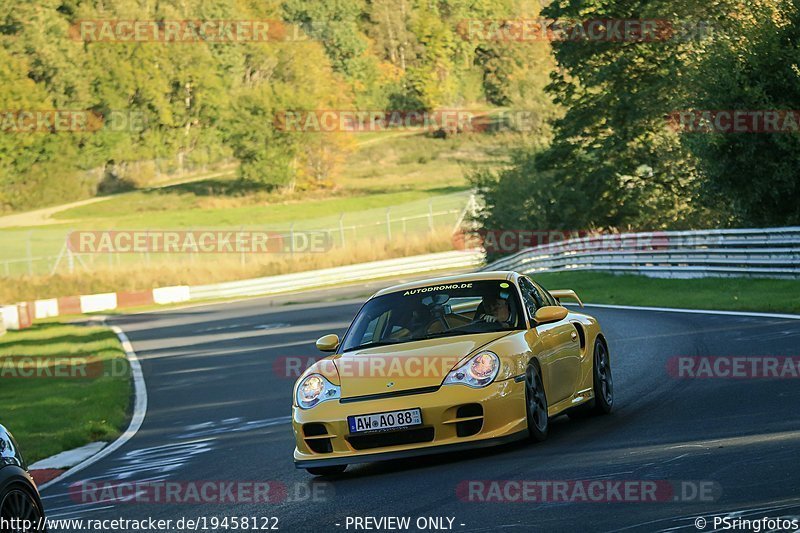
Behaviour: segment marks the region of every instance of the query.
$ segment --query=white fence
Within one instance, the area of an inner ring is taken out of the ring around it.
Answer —
[[[642,274],[653,277],[672,277],[676,278],[744,276],[753,277],[800,278],[800,227],[722,230],[674,231],[588,236],[529,248],[485,266],[482,270],[515,270],[526,273],[587,270]]]

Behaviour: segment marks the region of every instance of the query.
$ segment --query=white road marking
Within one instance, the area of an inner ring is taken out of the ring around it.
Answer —
[[[41,486],[40,491],[86,468],[114,452],[131,439],[139,431],[146,416],[148,400],[146,386],[140,362],[126,334],[117,326],[110,326],[120,340],[130,366],[134,384],[134,390],[135,398],[132,419],[126,431],[115,441],[93,456],[87,459],[50,481]]]
[[[203,454],[212,451],[212,439],[203,439],[192,442],[162,445],[139,449],[128,452],[118,460],[122,464],[107,470],[108,476],[107,480],[128,479],[143,473],[166,474],[182,468],[194,456]]]
[[[214,422],[209,422],[188,426],[185,428],[188,432],[180,435],[176,438],[186,439],[191,438],[207,437],[217,435],[249,431],[273,426],[286,424],[290,423],[292,419],[291,415],[281,417],[249,421],[240,418],[224,420],[220,423]]]
[[[671,308],[660,307],[634,306],[603,304],[596,304],[584,303],[585,307],[590,307],[629,310],[668,312],[695,314],[703,314],[765,318],[771,318],[800,320],[800,315],[794,314],[785,314],[731,311],[709,310]],[[577,304],[570,303],[566,303],[567,306],[577,306]]]
[[[91,512],[95,512],[107,509],[111,509],[115,507],[114,505],[108,506],[97,507],[89,509],[80,509],[73,511],[64,513],[60,513],[52,514],[48,513],[47,516],[48,519],[52,519],[61,518],[78,514],[78,513],[83,514]]]

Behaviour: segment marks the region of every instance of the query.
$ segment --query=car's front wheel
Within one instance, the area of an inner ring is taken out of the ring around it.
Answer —
[[[538,442],[543,441],[547,438],[549,429],[549,421],[547,401],[540,369],[534,362],[530,362],[527,367],[525,380],[526,386],[526,400],[527,422],[530,439]]]
[[[331,476],[340,474],[346,471],[347,465],[336,465],[338,466],[318,467],[312,467],[307,469],[309,474],[316,476]]]
[[[33,494],[33,490],[20,483],[14,483],[10,486],[0,490],[0,517],[6,525],[11,523],[11,519],[19,519],[27,522],[26,523],[34,524],[34,528],[39,527],[39,522],[44,515],[40,506]],[[30,530],[21,528],[7,530],[14,533],[19,532],[26,532]],[[5,532],[6,528],[1,531]]]

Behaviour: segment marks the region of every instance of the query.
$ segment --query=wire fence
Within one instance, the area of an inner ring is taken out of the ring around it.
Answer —
[[[0,276],[11,278],[26,276],[66,274],[81,271],[128,269],[138,266],[145,268],[158,265],[212,265],[222,262],[245,264],[307,253],[343,249],[353,246],[368,246],[378,241],[391,243],[411,238],[424,238],[428,235],[444,231],[452,232],[461,224],[475,197],[468,192],[440,196],[388,207],[371,208],[360,211],[304,219],[284,224],[246,225],[207,228],[112,228],[98,229],[90,227],[69,228],[51,226],[40,229],[0,230]],[[78,243],[81,234],[119,234],[126,231],[132,234],[189,233],[196,235],[206,232],[217,234],[231,233],[231,248],[207,253],[199,246],[184,246],[178,251],[149,250],[135,251],[104,250],[102,246],[87,250]],[[280,243],[279,249],[268,245],[268,254],[246,249],[238,239],[256,232],[267,232],[272,242]]]

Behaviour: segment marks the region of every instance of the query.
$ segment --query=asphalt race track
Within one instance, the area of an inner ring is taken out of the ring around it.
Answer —
[[[710,532],[712,515],[723,513],[746,518],[800,516],[800,382],[796,379],[677,379],[666,370],[673,356],[800,356],[800,321],[788,319],[588,308],[601,321],[609,340],[616,388],[616,409],[611,416],[581,420],[556,419],[547,442],[539,444],[520,443],[483,451],[353,466],[342,477],[316,480],[292,465],[293,437],[289,420],[293,379],[274,371],[277,359],[288,356],[319,357],[312,342],[324,333],[344,331],[361,303],[353,300],[280,306],[264,299],[113,318],[112,323],[126,331],[143,365],[149,399],[147,416],[138,434],[111,455],[42,492],[49,518],[117,518],[278,517],[279,531],[346,531],[347,517],[411,516],[412,524],[420,517],[450,517],[455,531],[696,531],[695,519],[705,517]],[[546,502],[482,502],[460,499],[456,487],[469,480],[656,480],[676,483],[694,481],[715,487],[712,501]],[[69,484],[84,480],[107,482],[154,480],[272,481],[284,484],[287,493],[281,502],[228,504],[85,502],[69,494]]]

